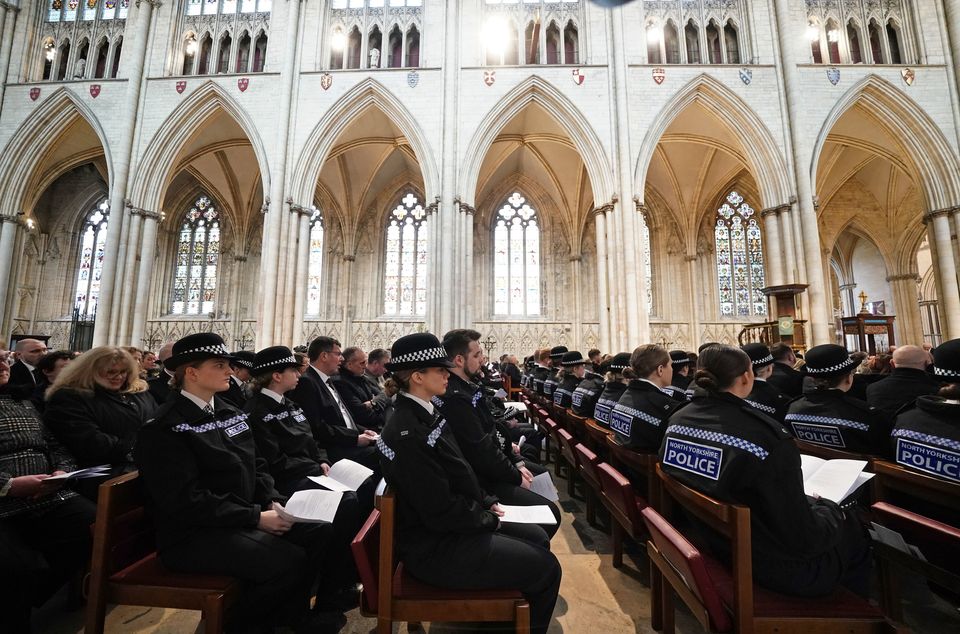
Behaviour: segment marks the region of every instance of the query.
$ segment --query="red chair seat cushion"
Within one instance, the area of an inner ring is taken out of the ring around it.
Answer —
[[[871,619],[882,618],[882,614],[879,609],[871,605],[868,601],[845,589],[839,588],[833,593],[825,597],[810,598],[789,596],[767,590],[754,584],[754,617],[774,617],[797,618],[808,617],[846,619],[867,618]],[[732,576],[729,570],[713,557],[702,554],[707,571],[723,603],[728,606],[732,606],[734,601]]]
[[[524,596],[516,590],[484,589],[480,590],[468,590],[445,588],[428,585],[416,579],[406,572],[402,563],[398,565],[393,579],[394,595],[396,599],[423,600],[476,600],[489,599],[522,600]]]
[[[175,572],[165,568],[155,552],[113,574],[108,580],[112,583],[118,583],[128,585],[136,585],[201,589],[216,591],[224,591],[237,581],[233,578],[225,576]]]

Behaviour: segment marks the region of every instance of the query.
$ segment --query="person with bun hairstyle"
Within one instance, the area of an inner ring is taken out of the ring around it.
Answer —
[[[563,377],[564,368],[562,365],[562,358],[568,351],[567,347],[562,345],[551,348],[549,352],[550,368],[544,378],[542,389],[542,394],[552,403],[554,390],[558,387]]]
[[[583,378],[578,384],[571,397],[571,408],[577,416],[592,418],[594,414],[596,403],[603,390],[604,378],[607,368],[607,364],[601,362],[597,366],[599,373],[593,369],[593,365],[587,366]]]
[[[596,422],[605,427],[609,427],[609,418],[612,411],[625,391],[629,377],[625,377],[624,372],[630,367],[630,353],[623,352],[615,355],[609,361],[603,389],[597,400],[593,415]]]
[[[553,397],[553,401],[554,405],[565,409],[571,407],[573,394],[579,384],[583,379],[585,375],[585,365],[587,362],[579,351],[570,351],[565,353],[561,360],[561,364],[564,369],[564,375],[562,380],[554,392]]]
[[[630,356],[630,372],[637,377],[631,379],[610,415],[610,427],[615,433],[615,439],[620,444],[638,451],[657,451],[660,446],[670,415],[683,404],[670,397],[664,389],[671,385],[673,369],[671,357],[663,347],[653,344],[646,344],[636,348]]]
[[[686,485],[725,502],[749,506],[751,513],[753,579],[763,587],[786,594],[811,597],[830,594],[840,584],[866,597],[870,563],[868,544],[856,518],[829,500],[808,498],[804,491],[800,454],[790,434],[784,427],[744,401],[752,390],[754,379],[751,358],[739,348],[717,344],[701,352],[695,380],[696,388],[692,402],[672,414],[659,452],[663,470]],[[705,538],[719,557],[727,557],[726,543],[705,531]]]
[[[446,394],[449,372],[454,365],[440,341],[432,333],[414,333],[394,341],[389,369],[400,391],[377,444],[384,476],[397,498],[396,550],[400,559],[412,576],[434,586],[469,590],[516,589],[521,591],[531,607],[531,633],[546,633],[557,598],[561,576],[560,564],[545,543],[536,544],[516,536],[518,524],[500,523],[501,510],[497,498],[482,490],[476,475],[460,449],[448,422],[430,400]]]
[[[774,371],[774,359],[768,347],[761,343],[749,343],[740,348],[751,357],[755,379],[752,391],[745,400],[750,405],[772,417],[780,423],[784,422],[791,399],[785,395],[767,381]]]
[[[883,412],[848,394],[854,384],[854,372],[858,364],[854,357],[842,346],[834,344],[822,344],[808,350],[805,359],[804,372],[813,382],[813,389],[808,390],[799,398],[790,403],[785,420],[794,434],[799,440],[850,452],[882,456],[889,455],[889,438],[892,427],[891,419]]]

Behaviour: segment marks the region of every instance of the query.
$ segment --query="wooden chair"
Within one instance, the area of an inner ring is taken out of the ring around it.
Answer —
[[[513,386],[509,375],[503,373],[503,388],[506,394],[508,400],[518,401],[523,389],[518,386]]]
[[[576,415],[571,408],[567,408],[563,413],[564,416],[568,423],[568,431],[579,441],[581,442],[587,439],[586,424],[587,418]]]
[[[574,448],[577,455],[581,479],[585,484],[584,491],[586,502],[586,518],[589,525],[593,527],[597,527],[596,516],[596,508],[602,494],[602,486],[598,466],[600,462],[599,457],[590,449],[582,443],[577,443]]]
[[[363,588],[361,596],[361,611],[366,616],[377,616],[377,634],[391,634],[393,621],[416,623],[421,621],[460,622],[513,621],[517,634],[529,634],[530,626],[529,605],[520,592],[513,590],[460,590],[430,586],[412,578],[396,560],[394,545],[396,500],[392,492],[388,491],[377,499],[377,506],[352,541],[351,548]]]
[[[924,560],[875,540],[873,544],[881,580],[881,605],[885,613],[895,620],[902,621],[902,608],[900,594],[900,578],[903,571],[913,572],[955,593],[960,593],[960,574],[951,562],[960,561],[960,528],[948,525],[884,502],[879,502],[870,507],[877,523],[901,534],[906,542],[919,547]]]
[[[577,453],[575,452],[574,448],[577,443],[576,439],[565,429],[558,429],[557,436],[559,442],[560,454],[562,461],[566,464],[567,480],[567,492],[572,498],[575,494],[575,486],[579,469]]]
[[[599,456],[606,456],[610,452],[606,441],[609,437],[613,436],[613,432],[609,429],[602,426],[592,418],[587,418],[584,427],[586,444]]]
[[[633,482],[635,488],[645,493],[646,501],[655,508],[659,508],[660,486],[656,473],[656,467],[659,461],[658,454],[641,452],[625,447],[617,442],[612,433],[606,440],[610,455],[610,464],[622,472],[626,470],[646,480],[642,483]]]
[[[840,450],[817,444],[795,439],[794,441],[801,454],[808,454],[826,460],[840,459],[857,460],[861,460],[869,462],[865,470],[870,472],[872,463],[876,457],[866,454],[862,454]]]
[[[889,503],[941,522],[960,527],[960,484],[924,474],[887,461],[875,460],[873,466],[874,501]]]
[[[662,471],[658,465],[657,472],[662,488],[662,515],[649,508],[642,513],[651,537],[648,546],[652,576],[660,576],[654,586],[661,594],[651,598],[661,604],[664,633],[673,633],[673,595],[679,596],[706,630],[713,632],[735,631],[740,633],[767,632],[787,633],[820,632],[843,634],[893,632],[898,629],[884,618],[883,614],[866,600],[842,588],[829,596],[812,599],[783,595],[758,587],[753,584],[750,509],[744,506],[724,503],[689,488]],[[717,535],[729,541],[732,566],[728,567],[695,547],[674,528],[668,519],[675,503],[713,529]]]
[[[622,567],[623,538],[628,536],[642,544],[648,534],[640,514],[642,510],[648,506],[647,500],[637,495],[630,481],[616,469],[607,463],[601,463],[596,467],[600,477],[602,499],[611,516],[611,521],[613,548],[613,568]]]
[[[240,597],[241,583],[231,577],[171,572],[161,564],[155,549],[155,530],[145,511],[143,494],[137,471],[104,482],[99,486],[88,601],[85,618],[85,631],[89,634],[103,634],[106,603],[197,610],[202,610],[206,634],[217,634],[223,631],[225,611]]]
[[[555,421],[543,412],[544,416],[540,428],[544,433],[547,440],[546,455],[546,460],[554,462],[555,475],[560,476],[562,467],[560,456],[560,443],[558,433],[560,428]]]

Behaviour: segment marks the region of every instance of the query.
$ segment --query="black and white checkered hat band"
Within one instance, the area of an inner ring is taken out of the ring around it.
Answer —
[[[391,363],[395,365],[413,362],[429,361],[443,359],[447,358],[446,350],[442,347],[430,348],[396,356],[391,359]]]
[[[686,359],[672,360],[671,361],[671,365],[676,366],[688,365],[690,363],[690,359],[688,358],[684,358]]]
[[[841,371],[856,365],[856,361],[849,357],[846,361],[836,365],[823,368],[814,368],[807,365],[805,370],[810,374],[827,374]]]
[[[228,349],[222,344],[218,344],[220,345],[204,346],[194,348],[180,352],[179,355],[187,355],[201,353],[224,356],[230,356]]]
[[[254,370],[254,364],[250,361],[246,359],[241,358],[237,357],[239,358],[234,358],[233,363],[237,365],[241,365]]]
[[[752,361],[753,365],[757,366],[760,365],[765,365],[773,362],[774,360],[771,353],[764,358]]]
[[[612,364],[608,367],[610,371],[621,371],[627,368],[628,366],[626,365]]]
[[[953,378],[960,379],[960,370],[956,370],[934,366],[933,371],[935,376],[947,378]]]
[[[273,360],[267,363],[255,366],[252,370],[256,371],[282,365],[289,364],[299,364],[294,356],[290,356],[284,358]]]
[[[561,362],[561,365],[566,366],[570,366],[583,365],[588,361],[586,360],[581,358],[573,361],[569,361]]]

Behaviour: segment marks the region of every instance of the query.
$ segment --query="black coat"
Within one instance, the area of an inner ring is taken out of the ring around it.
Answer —
[[[511,363],[505,363],[501,369],[501,373],[509,377],[512,389],[520,387],[521,381],[521,374],[519,368],[515,365]]]
[[[31,372],[21,360],[16,360],[10,367],[10,376],[8,382],[10,385],[21,386],[28,386],[33,387],[44,378],[40,370],[35,369]]]
[[[313,435],[319,446],[328,449],[333,446],[348,447],[356,447],[358,437],[362,431],[348,428],[339,407],[328,390],[328,386],[323,386],[320,375],[311,366],[301,376],[296,388],[285,395],[300,406],[306,416],[313,431]]]
[[[663,392],[676,401],[682,403],[688,402],[692,395],[692,388],[684,388],[672,384],[664,388],[663,387]]]
[[[290,487],[307,477],[322,475],[321,463],[331,463],[325,451],[318,447],[306,418],[301,409],[285,397],[281,403],[262,393],[257,393],[246,402],[245,411],[249,416],[248,422],[253,431],[258,456],[265,461],[278,490],[289,491]]]
[[[900,409],[911,404],[920,396],[936,394],[940,388],[941,384],[924,370],[897,367],[893,370],[891,374],[874,383],[867,386],[866,393],[866,400],[869,405],[882,411],[891,417],[895,416]]]
[[[443,548],[457,548],[457,534],[495,532],[499,522],[497,516],[488,510],[498,499],[483,492],[473,470],[465,458],[446,420],[437,411],[432,415],[421,405],[401,393],[377,443],[382,471],[387,482],[396,492],[398,503],[397,524],[397,547],[401,557],[412,558],[422,554],[429,556],[442,556]]]
[[[443,397],[435,398],[434,404],[446,420],[464,457],[475,473],[482,486],[489,488],[501,483],[520,485],[522,478],[520,472],[503,452],[502,433],[500,439],[496,435],[496,424],[489,412],[485,411],[483,388],[468,382],[451,373],[448,382],[447,390]]]
[[[553,394],[559,384],[558,374],[559,372],[559,368],[550,368],[545,376],[542,386],[542,393],[547,399],[552,401]]]
[[[532,385],[528,385],[535,393],[543,395],[544,390],[543,384],[547,377],[552,371],[552,369],[541,365],[537,365],[532,372]]]
[[[561,382],[554,391],[553,396],[553,401],[554,405],[564,408],[570,408],[572,404],[573,394],[576,389],[581,382],[581,378],[571,373],[565,375]]]
[[[816,389],[791,402],[785,420],[794,435],[804,441],[856,453],[884,456],[889,455],[889,437],[892,426],[890,418],[880,411],[840,390],[832,389]]]
[[[920,471],[926,474],[960,483],[960,405],[948,402],[943,397],[927,395],[916,399],[915,406],[902,412],[897,418],[892,434],[895,461],[907,468]]]
[[[76,459],[78,466],[83,467],[111,464],[119,471],[132,464],[131,453],[139,430],[146,421],[153,416],[157,407],[153,398],[147,391],[126,394],[113,392],[97,386],[92,392],[86,393],[68,388],[62,388],[52,394],[48,400],[43,415],[45,424],[58,440]]]
[[[791,398],[795,398],[801,396],[803,392],[803,384],[804,374],[796,370],[792,367],[783,363],[775,362],[773,372],[767,381],[781,392]]]
[[[688,375],[684,375],[674,372],[672,377],[671,386],[674,387],[679,388],[680,391],[685,391],[689,388],[692,381],[692,377],[688,372]]]
[[[141,428],[134,455],[146,488],[156,524],[158,544],[161,552],[167,547],[189,539],[192,532],[210,528],[252,529],[257,527],[261,512],[268,510],[273,501],[286,502],[285,498],[277,492],[264,460],[257,457],[254,437],[247,414],[236,409],[218,395],[214,397],[214,414],[207,413],[183,395],[177,394],[158,409],[155,417]]]
[[[342,368],[340,375],[333,381],[334,385],[356,424],[367,428],[380,429],[385,421],[385,410],[382,401],[376,399],[381,392],[373,390],[369,382],[361,375],[355,375]],[[363,404],[369,401],[373,403],[373,407],[368,407]]]
[[[571,399],[572,409],[575,414],[583,417],[592,418],[594,414],[596,403],[602,393],[604,384],[603,377],[599,374],[593,372],[587,371],[584,378],[578,385],[574,391]]]
[[[754,579],[760,584],[778,591],[805,594],[809,589],[796,585],[820,568],[821,557],[837,559],[841,540],[843,515],[837,505],[827,500],[814,501],[805,496],[799,451],[788,431],[776,422],[732,395],[724,393],[713,395],[699,389],[691,402],[672,415],[659,453],[663,470],[688,486],[724,501],[749,506],[751,513],[753,567]]]
[[[245,385],[238,384],[236,378],[231,376],[229,380],[229,389],[219,394],[232,405],[239,409],[243,409],[248,397]]]
[[[152,378],[147,381],[148,389],[158,406],[163,404],[169,399],[172,392],[169,383],[171,377],[165,371],[161,370],[160,374],[156,377]]]
[[[744,400],[748,404],[763,412],[781,424],[784,422],[791,399],[785,395],[767,381],[756,378],[751,394]]]
[[[605,427],[609,427],[609,416],[621,397],[627,386],[624,382],[615,381],[605,383],[594,410],[593,418],[600,424]]]
[[[648,381],[634,379],[630,381],[610,415],[610,428],[614,431],[617,442],[630,448],[643,451],[658,451],[667,426],[667,420],[674,411],[683,405],[668,395],[662,390]]]

